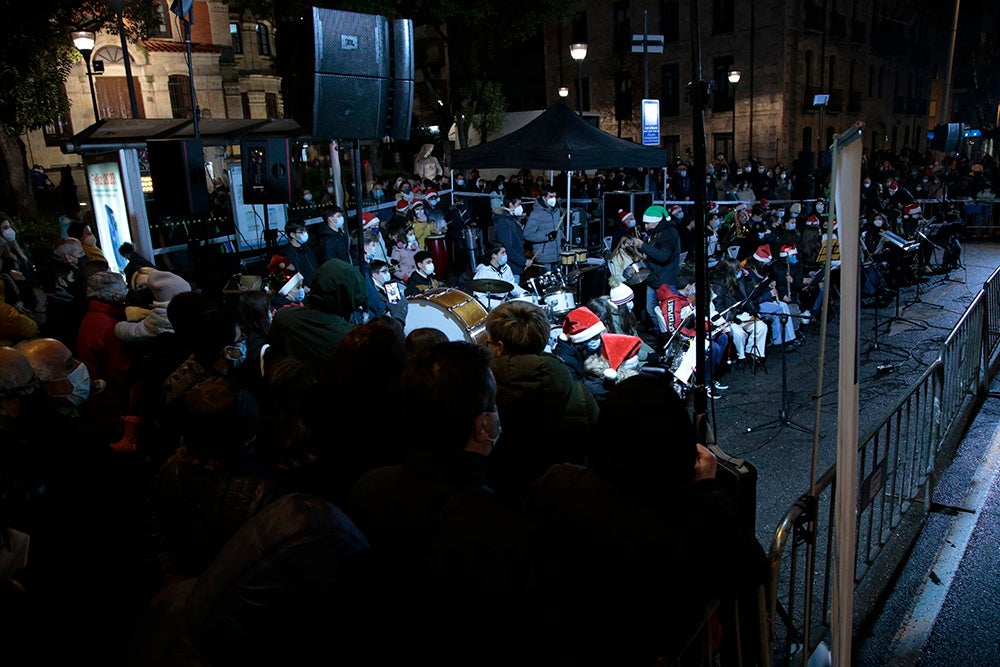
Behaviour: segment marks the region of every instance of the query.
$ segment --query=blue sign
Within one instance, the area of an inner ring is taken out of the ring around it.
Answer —
[[[647,146],[659,146],[660,142],[660,104],[658,99],[643,99],[641,107],[642,113],[642,145]]]

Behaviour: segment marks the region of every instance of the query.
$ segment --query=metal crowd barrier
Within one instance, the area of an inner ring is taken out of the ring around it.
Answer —
[[[881,423],[860,441],[858,451],[857,549],[855,559],[855,630],[869,618],[926,520],[935,481],[950,460],[1000,364],[996,354],[1000,338],[1000,268],[990,276],[941,347],[939,355],[891,409]],[[769,549],[772,568],[767,613],[774,665],[804,664],[820,642],[829,639],[832,596],[833,538],[836,468],[832,465],[817,480],[815,497],[803,493],[781,520]]]

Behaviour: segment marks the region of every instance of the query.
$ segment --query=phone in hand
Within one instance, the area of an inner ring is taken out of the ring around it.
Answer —
[[[386,292],[389,302],[394,304],[399,302],[402,298],[402,294],[399,288],[399,282],[392,281],[384,284],[384,288]]]

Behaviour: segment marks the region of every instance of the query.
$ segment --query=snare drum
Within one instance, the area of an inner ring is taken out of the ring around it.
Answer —
[[[545,294],[542,298],[542,302],[550,311],[552,315],[557,317],[567,314],[576,307],[575,298],[573,291],[565,289],[559,289]]]
[[[428,235],[425,240],[425,247],[431,254],[433,258],[435,267],[435,275],[443,277],[447,275],[449,264],[449,259],[445,235]]]
[[[506,300],[511,301],[519,301],[531,303],[535,305],[539,305],[539,299],[536,295],[529,293],[523,294],[525,295],[514,297],[510,297]]]
[[[434,288],[412,297],[408,297],[408,309],[403,333],[408,334],[414,329],[425,327],[435,328],[445,333],[450,341],[461,341],[485,344],[487,336],[485,325],[487,311],[479,301],[472,295],[454,288]]]
[[[572,249],[560,251],[560,264],[563,266],[571,266],[575,265],[576,261],[576,251]]]
[[[576,261],[578,263],[586,263],[588,258],[587,248],[579,247],[574,248]]]

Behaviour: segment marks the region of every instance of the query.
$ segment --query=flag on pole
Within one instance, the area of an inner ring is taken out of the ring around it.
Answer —
[[[193,25],[193,8],[194,0],[172,0],[170,11],[189,23]]]

